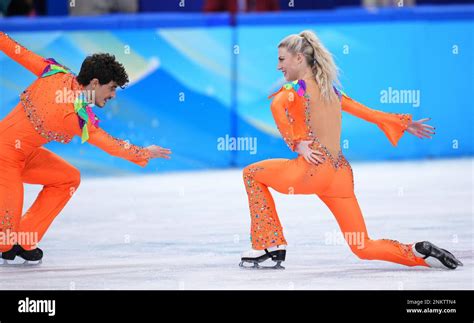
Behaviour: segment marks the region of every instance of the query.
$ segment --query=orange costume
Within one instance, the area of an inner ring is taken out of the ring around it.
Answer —
[[[286,83],[279,91],[272,95],[274,98],[271,105],[271,110],[277,126],[287,145],[294,151],[298,141],[312,141],[310,147],[324,153],[326,157],[323,163],[316,165],[309,164],[301,155],[294,159],[271,159],[255,163],[246,167],[243,173],[244,182],[248,197],[251,219],[251,233],[252,249],[262,250],[279,245],[287,245],[273,200],[268,188],[270,187],[283,194],[316,194],[328,207],[334,215],[351,250],[361,259],[384,260],[410,266],[428,266],[423,258],[415,256],[412,250],[412,244],[404,244],[389,239],[373,240],[369,238],[363,216],[354,192],[354,188],[352,168],[340,150],[337,156],[332,155],[327,147],[322,144],[311,128],[309,121],[309,97],[306,93],[306,83],[302,80]],[[412,119],[412,115],[388,113],[367,108],[334,88],[342,106],[342,110],[378,125],[389,139],[395,147]]]
[[[69,143],[76,135],[112,155],[126,159],[141,166],[146,166],[150,157],[150,150],[130,144],[126,141],[114,138],[98,127],[98,120],[93,113],[90,106],[83,101],[77,99],[70,102],[65,98],[58,100],[57,91],[65,93],[78,93],[84,88],[78,83],[74,74],[52,59],[45,59],[28,50],[10,38],[4,33],[0,31],[0,50],[39,77],[21,94],[19,103],[0,123],[0,232],[4,235],[24,233],[36,235],[38,243],[54,219],[70,199],[80,183],[80,173],[75,167],[42,146],[51,141]],[[31,207],[22,218],[23,198],[23,183],[43,185],[43,188]],[[0,243],[0,252],[6,252],[12,248],[12,243]],[[33,249],[37,246],[19,243],[26,250]]]

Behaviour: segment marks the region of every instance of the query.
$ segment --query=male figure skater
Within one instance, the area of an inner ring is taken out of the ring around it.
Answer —
[[[4,260],[14,260],[17,255],[27,261],[40,261],[44,253],[36,245],[43,237],[49,226],[70,199],[80,183],[80,172],[75,167],[42,146],[51,141],[69,143],[75,135],[81,136],[83,143],[87,141],[114,156],[126,159],[143,167],[153,158],[170,158],[171,150],[154,145],[141,147],[113,137],[99,127],[99,121],[92,110],[94,106],[104,108],[108,100],[115,98],[117,86],[124,87],[129,80],[123,65],[116,61],[114,55],[104,54],[94,54],[85,59],[77,76],[53,59],[46,59],[28,50],[4,33],[0,31],[0,50],[33,73],[38,77],[20,96],[20,102],[0,123],[0,251]],[[42,190],[27,213],[22,218],[23,196],[23,183],[44,185]],[[58,95],[58,93],[69,93],[66,95]]]

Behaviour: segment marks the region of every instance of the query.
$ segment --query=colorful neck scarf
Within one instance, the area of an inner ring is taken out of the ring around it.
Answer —
[[[81,134],[82,143],[86,142],[89,138],[88,124],[89,122],[93,125],[98,128],[99,126],[99,120],[92,110],[93,104],[87,103],[87,102],[83,93],[74,101],[74,109],[79,118],[79,125],[82,130],[82,136]]]
[[[79,125],[82,130],[81,139],[82,143],[86,142],[89,138],[88,124],[89,122],[96,127],[99,127],[99,120],[92,110],[93,104],[88,103],[86,99],[84,94],[80,94],[76,99],[74,103],[74,109],[79,118]],[[44,60],[48,64],[42,73],[41,77],[43,78],[49,76],[59,73],[73,73],[66,67],[60,64],[52,58],[49,58]]]

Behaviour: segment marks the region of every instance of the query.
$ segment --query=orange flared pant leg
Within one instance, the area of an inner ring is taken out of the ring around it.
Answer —
[[[1,236],[0,243],[0,252],[4,252],[10,250],[12,246],[11,241],[15,240],[15,237],[10,234],[12,233],[16,233],[18,229],[20,222],[22,210],[24,189],[21,177],[22,167],[20,164],[16,165],[16,164],[1,160],[0,163],[0,232]]]
[[[80,171],[57,155],[42,147],[37,149],[28,156],[25,167],[22,174],[22,179],[24,183],[33,184],[42,184],[43,188],[32,205],[21,219],[19,229],[20,232],[36,233],[38,237],[38,242],[42,239],[45,233],[55,218],[65,206],[77,189],[80,183]],[[26,249],[30,249],[35,246],[22,246]]]
[[[80,174],[77,169],[55,154],[42,147],[34,150],[28,155],[24,161],[18,163],[17,167],[13,165],[3,165],[0,175],[0,205],[3,215],[0,219],[1,231],[15,237],[20,245],[28,250],[36,247],[36,245],[42,238],[54,219],[61,211],[72,196],[80,183]],[[23,183],[43,185],[43,188],[32,205],[22,218],[21,216],[23,205]],[[0,247],[1,252],[11,249],[12,243],[3,243]]]
[[[272,159],[266,160],[252,164],[246,167],[243,172],[243,177],[248,199],[251,218],[251,233],[250,235],[253,249],[260,250],[273,246],[287,243],[284,237],[282,228],[269,187],[283,194],[311,194],[317,191],[321,191],[332,176],[330,166],[321,164],[320,181],[313,181],[316,176],[315,168],[306,163],[302,157],[294,159]],[[322,172],[323,168],[327,172]]]
[[[262,183],[261,176],[265,174],[261,165],[268,161],[256,163],[246,167],[243,172],[243,177],[248,199],[251,217],[251,230],[250,237],[253,249],[262,250],[271,246],[283,244],[287,244],[283,234],[283,230],[276,210],[273,198],[266,184]],[[284,160],[280,160],[279,162],[275,161],[276,165],[280,162],[284,164]]]

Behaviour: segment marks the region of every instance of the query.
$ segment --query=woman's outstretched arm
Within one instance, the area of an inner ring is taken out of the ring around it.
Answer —
[[[369,108],[362,104],[352,99],[346,95],[342,93],[341,102],[342,110],[367,121],[376,124],[385,134],[393,146],[397,146],[397,144],[402,135],[406,131],[420,138],[426,137],[428,138],[435,133],[430,130],[435,128],[433,127],[422,123],[430,119],[427,118],[416,121],[412,120],[412,114],[389,113]]]

